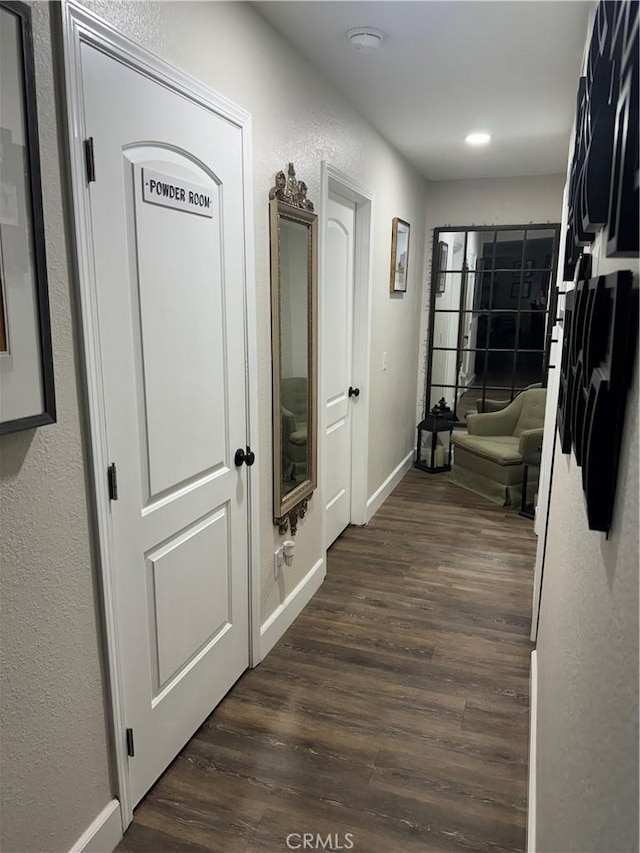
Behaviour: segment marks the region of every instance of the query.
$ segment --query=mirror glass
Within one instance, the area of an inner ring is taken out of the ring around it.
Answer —
[[[281,171],[276,177],[276,183],[270,194],[273,366],[273,395],[274,523],[278,524],[282,533],[289,529],[295,535],[298,518],[303,517],[307,502],[316,486],[316,378],[317,224],[312,203],[306,198],[306,185],[296,180],[294,168],[290,163],[288,177]]]
[[[281,494],[283,498],[307,479],[309,471],[308,456],[309,386],[309,331],[308,324],[309,302],[309,227],[279,215],[280,250],[280,321],[281,343],[281,392],[280,397],[282,424],[282,463],[280,468]]]
[[[552,284],[556,269],[559,229],[557,225],[530,225],[436,230],[433,249],[431,287],[431,320],[427,390],[425,396],[425,410],[430,410],[443,396],[461,424],[469,411],[482,410],[487,400],[512,399],[519,390],[545,381],[545,358],[550,342],[548,317],[554,295]]]

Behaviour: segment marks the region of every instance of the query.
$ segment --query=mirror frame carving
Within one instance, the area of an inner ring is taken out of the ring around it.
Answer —
[[[275,185],[270,191],[270,244],[272,320],[273,470],[274,524],[278,525],[280,534],[285,534],[290,527],[292,536],[296,534],[298,519],[304,517],[309,500],[317,486],[317,279],[318,254],[317,247],[318,216],[313,212],[313,204],[307,197],[306,183],[297,181],[293,164],[289,163],[287,175],[282,171],[277,173]],[[286,495],[282,495],[282,418],[281,407],[282,359],[280,313],[280,234],[279,225],[281,218],[304,225],[308,229],[309,239],[307,287],[308,291],[308,406],[307,445],[308,449],[307,478]]]

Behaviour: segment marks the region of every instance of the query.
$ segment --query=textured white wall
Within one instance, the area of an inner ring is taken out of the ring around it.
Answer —
[[[614,528],[609,539],[587,529],[580,471],[573,458],[556,453],[537,648],[538,668],[536,850],[557,853],[638,850],[638,400],[636,363],[634,390],[630,397],[620,468]]]
[[[416,419],[422,419],[426,376],[427,338],[430,308],[431,260],[433,229],[446,226],[496,225],[561,222],[562,200],[565,175],[548,175],[544,176],[428,182],[427,187],[426,218],[426,258],[420,336],[421,347],[419,360]]]
[[[67,850],[110,798],[95,585],[91,563],[85,457],[79,432],[85,412],[79,404],[81,381],[76,368],[78,341],[73,332],[52,85],[48,4],[34,4],[39,107],[41,111],[44,204],[47,227],[54,353],[59,413],[58,425],[2,440],[3,606],[3,792],[9,804],[3,811],[3,850]],[[382,138],[322,80],[291,47],[245,3],[90,2],[89,7],[149,49],[252,112],[258,321],[261,506],[262,619],[266,619],[321,556],[320,501],[316,496],[299,528],[295,564],[278,585],[273,582],[273,551],[280,538],[272,523],[271,456],[271,370],[268,193],[276,172],[292,160],[309,188],[309,198],[319,201],[320,163],[323,158],[375,191],[370,467],[367,492],[371,495],[413,446],[424,232],[424,182]],[[391,221],[396,215],[412,223],[408,291],[403,297],[389,297]],[[382,352],[389,352],[388,371],[381,371]]]
[[[556,446],[537,644],[538,682],[537,723],[537,795],[536,846],[540,853],[638,851],[639,766],[638,759],[638,607],[639,603],[638,524],[639,435],[638,428],[638,358],[636,354],[632,389],[627,400],[627,411],[622,444],[613,525],[609,536],[588,530],[580,472],[573,455],[562,455]],[[638,261],[601,258],[602,242],[599,238],[593,248],[593,274],[606,274],[622,268],[639,272]]]
[[[34,3],[33,12],[43,193],[58,420],[57,424],[0,438],[1,598],[0,637],[2,714],[0,784],[2,794],[1,849],[7,851],[66,851],[111,798],[98,621],[85,482],[86,459],[82,439],[82,412],[78,397],[77,341],[74,331],[61,195],[49,30],[49,4]]]

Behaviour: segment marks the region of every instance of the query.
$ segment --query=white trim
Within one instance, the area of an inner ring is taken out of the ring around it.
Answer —
[[[537,652],[533,650],[531,656],[530,685],[530,703],[529,724],[530,728],[529,749],[528,786],[527,811],[527,840],[526,847],[527,853],[535,853],[536,847],[536,780],[537,758],[537,687],[538,683]]]
[[[543,579],[550,514],[550,509],[557,430],[556,420],[560,383],[560,370],[564,333],[563,320],[555,322],[552,331],[552,341],[550,349],[543,437],[538,485],[538,492],[534,523],[534,530],[538,538],[536,552],[532,598],[532,612],[530,638],[535,644],[537,638]],[[558,260],[557,284],[560,291],[565,290],[566,286],[562,280],[562,268],[565,251],[568,186],[567,182],[563,197],[563,215]],[[559,294],[555,312],[555,318],[563,318],[565,296]],[[549,322],[553,322],[553,318],[549,317]]]
[[[81,44],[90,44],[107,55],[234,124],[241,131],[243,151],[243,195],[245,242],[245,292],[247,351],[247,416],[248,444],[258,447],[258,419],[256,326],[251,149],[251,118],[249,113],[128,39],[109,24],[71,0],[63,0],[61,5],[69,156],[74,225],[76,277],[80,299],[86,396],[89,418],[92,475],[105,627],[109,681],[109,699],[114,738],[114,756],[122,829],[126,828],[133,818],[125,737],[124,708],[116,620],[116,603],[112,565],[112,535],[105,474],[108,465],[103,384],[98,331],[90,205],[85,176],[83,141],[85,136],[82,89]],[[252,469],[248,481],[250,608],[250,662],[255,665],[259,647],[259,494],[258,471]]]
[[[415,451],[412,449],[408,454],[367,501],[367,511],[366,522],[368,523],[389,496],[401,481],[411,467]]]
[[[259,373],[257,301],[256,287],[253,197],[252,130],[251,118],[247,117],[244,125],[243,142],[243,155],[245,250],[245,348],[247,363],[246,379],[247,387],[247,444],[259,452],[259,408],[258,379]],[[247,468],[249,539],[249,571],[250,667],[256,667],[261,659],[260,625],[261,621],[260,604],[261,574],[260,549],[260,462]]]
[[[261,659],[263,659],[293,623],[320,587],[326,575],[325,560],[321,557],[286,598],[269,617],[260,629],[261,641]],[[285,566],[282,571],[287,571]]]
[[[351,523],[361,525],[367,522],[368,455],[369,446],[370,376],[373,276],[373,246],[374,192],[327,161],[321,161],[320,236],[320,287],[319,316],[322,316],[324,288],[325,255],[328,199],[332,191],[354,202],[356,206],[354,314],[352,374],[361,392],[358,404],[352,408],[352,422]],[[325,411],[323,405],[319,426],[321,437],[319,449],[319,470],[322,471],[326,436]],[[319,389],[322,402],[326,399],[322,358],[325,342],[321,342]],[[321,532],[323,547],[326,542],[326,510],[323,505]]]
[[[70,853],[112,853],[123,838],[123,830],[120,809],[120,804],[117,799],[113,799],[104,808],[70,849]]]

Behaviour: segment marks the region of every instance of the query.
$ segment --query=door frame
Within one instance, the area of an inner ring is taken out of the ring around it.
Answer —
[[[361,390],[358,406],[352,406],[351,431],[352,440],[351,501],[351,524],[364,525],[367,520],[370,387],[370,364],[372,311],[374,192],[327,161],[321,161],[321,172],[319,279],[321,285],[319,291],[319,317],[323,316],[325,287],[327,214],[329,196],[332,191],[356,204],[355,226],[354,295],[353,305],[352,372]],[[326,427],[326,413],[325,409],[326,387],[324,371],[325,329],[320,326],[321,348],[319,384],[320,398],[323,402],[319,426],[321,432],[319,470],[322,474],[325,455]],[[326,544],[326,511],[324,503],[323,482],[320,476],[320,490],[323,509],[321,531],[324,552]]]
[[[258,392],[257,311],[255,285],[251,143],[251,114],[203,84],[135,43],[102,19],[71,0],[62,0],[61,8],[66,106],[66,149],[74,244],[71,258],[79,304],[84,403],[90,417],[85,436],[89,446],[92,494],[92,520],[95,564],[98,568],[103,622],[113,758],[123,832],[133,819],[129,780],[120,651],[117,631],[113,539],[106,474],[109,461],[107,450],[105,404],[99,334],[89,191],[86,180],[84,147],[85,131],[82,91],[81,44],[89,44],[108,56],[228,121],[240,130],[242,139],[244,230],[244,275],[247,443],[258,447]],[[259,466],[247,467],[249,608],[249,666],[256,666],[260,660]]]
[[[556,277],[552,283],[556,290],[557,300],[553,314],[549,316],[548,324],[549,350],[546,406],[538,488],[538,497],[534,521],[534,531],[537,536],[537,545],[534,569],[530,639],[533,643],[537,642],[538,629],[550,512],[551,493],[553,478],[557,431],[556,419],[560,384],[560,365],[564,334],[564,310],[566,293],[571,286],[564,282],[560,261],[565,255],[567,224],[566,219],[568,207],[568,184],[566,184],[563,195],[563,218],[561,226]],[[571,149],[569,156],[571,161],[573,154]]]

